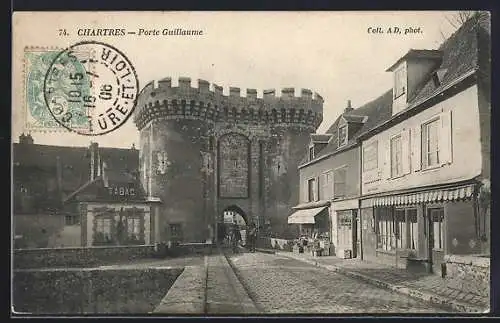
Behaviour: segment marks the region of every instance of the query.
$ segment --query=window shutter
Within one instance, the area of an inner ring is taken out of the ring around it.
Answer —
[[[421,149],[422,145],[421,130],[421,126],[419,125],[411,130],[411,143],[410,141],[411,148],[411,169],[414,171],[419,171],[421,168],[421,154],[422,156]]]
[[[439,139],[439,159],[441,166],[452,162],[452,111],[447,111],[442,113],[441,114],[441,131]]]
[[[388,139],[384,141],[383,147],[384,155],[383,175],[384,176],[383,178],[387,179],[391,177],[391,141],[389,137]]]
[[[402,168],[403,174],[407,174],[410,173],[410,164],[411,160],[410,151],[410,131],[411,130],[407,129],[401,133],[401,148]]]
[[[318,201],[319,201],[320,185],[320,178],[322,176],[319,176],[318,178],[317,176],[315,183],[316,181],[316,189],[315,200]]]

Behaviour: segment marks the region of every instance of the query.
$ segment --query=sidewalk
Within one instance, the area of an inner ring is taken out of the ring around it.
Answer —
[[[342,259],[332,256],[314,257],[310,255],[293,253],[292,252],[258,249],[259,252],[273,253],[282,256],[299,260],[308,263],[358,279],[365,281],[369,283],[436,304],[443,305],[459,312],[478,313],[488,313],[490,306],[490,299],[464,291],[453,288],[447,285],[445,280],[436,275],[424,273],[415,273],[381,264],[355,259]]]

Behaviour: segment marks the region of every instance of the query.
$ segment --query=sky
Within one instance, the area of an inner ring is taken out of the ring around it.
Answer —
[[[24,97],[24,50],[26,46],[53,47],[63,48],[83,40],[101,40],[121,50],[135,67],[141,88],[151,81],[171,76],[175,87],[179,76],[191,77],[194,88],[198,78],[223,86],[226,96],[230,86],[239,87],[244,97],[246,88],[256,88],[260,98],[263,90],[274,88],[294,87],[297,96],[302,88],[308,88],[324,97],[323,122],[316,132],[324,133],[345,108],[349,99],[356,108],[376,98],[392,87],[392,74],[384,71],[411,49],[436,49],[455,30],[445,18],[453,16],[454,12],[432,11],[411,12],[407,11],[391,12],[371,12],[110,12],[15,13],[13,19],[13,101],[12,112],[13,138],[15,142],[21,133],[26,133],[26,107]],[[71,146],[88,146],[92,140],[101,146],[127,148],[134,144],[139,148],[139,133],[131,118],[125,124],[113,132],[100,136],[90,137],[68,132],[30,132],[36,144]],[[124,28],[128,30],[178,28],[203,30],[203,36],[167,36],[81,37],[77,35],[78,28]],[[378,26],[385,31],[390,27],[399,27],[403,34],[368,33],[370,27],[375,30]],[[403,33],[407,28],[420,29],[420,33]],[[68,36],[58,36],[59,29],[66,29]]]

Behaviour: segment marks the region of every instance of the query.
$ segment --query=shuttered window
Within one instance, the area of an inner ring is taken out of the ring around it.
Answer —
[[[424,168],[434,167],[440,165],[440,148],[439,143],[440,123],[440,119],[435,119],[427,123],[422,126],[422,163]]]
[[[363,148],[363,171],[366,172],[378,168],[378,142],[376,141],[372,143]]]
[[[399,176],[403,174],[402,148],[402,142],[401,135],[400,135],[393,137],[391,140],[391,177],[395,177]]]
[[[336,169],[334,175],[334,191],[333,193],[335,198],[342,197],[346,196],[346,179],[347,167],[343,167],[343,168]]]

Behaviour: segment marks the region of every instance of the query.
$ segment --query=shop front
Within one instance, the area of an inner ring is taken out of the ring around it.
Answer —
[[[299,236],[297,237],[295,250],[299,252],[309,252],[315,255],[330,255],[330,243],[331,245],[330,234],[329,207],[329,203],[310,203],[294,207],[294,212],[288,218],[288,225],[299,225]]]
[[[358,199],[351,199],[347,200],[337,201],[332,202],[332,232],[333,242],[336,247],[336,255],[339,257],[344,259],[361,257],[361,233],[360,218],[358,215],[358,207],[359,203]]]
[[[397,267],[421,271],[426,271],[444,275],[444,256],[451,254],[474,254],[479,252],[480,248],[479,243],[482,231],[478,219],[473,185],[467,185],[456,187],[449,187],[404,194],[381,196],[366,199],[361,202],[361,215],[363,223],[363,253],[365,259],[393,265]]]

